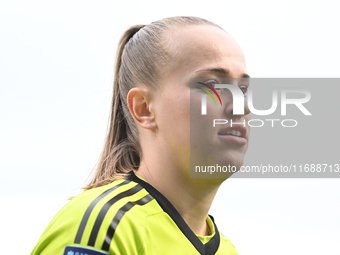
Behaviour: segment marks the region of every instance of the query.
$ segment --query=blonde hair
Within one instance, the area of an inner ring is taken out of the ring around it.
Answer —
[[[108,132],[106,137],[105,144],[91,181],[84,189],[89,189],[107,184],[117,179],[126,178],[126,173],[132,170],[137,170],[139,166],[142,156],[141,146],[140,146],[137,126],[129,111],[127,104],[127,95],[130,89],[136,87],[136,84],[143,84],[152,88],[154,91],[158,89],[157,85],[161,76],[162,72],[171,60],[176,57],[175,43],[169,38],[167,38],[165,33],[171,29],[175,29],[181,26],[192,25],[210,25],[222,28],[212,22],[197,17],[180,16],[162,19],[147,25],[136,25],[132,26],[125,31],[119,42],[114,70],[113,94]]]

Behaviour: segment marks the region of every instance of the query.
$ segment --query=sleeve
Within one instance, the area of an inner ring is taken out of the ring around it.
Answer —
[[[32,255],[49,255],[53,254],[58,255],[111,255],[144,254],[144,245],[143,241],[144,231],[144,220],[142,215],[136,215],[130,216],[129,213],[125,216],[120,213],[116,212],[114,216],[104,218],[96,234],[95,220],[89,219],[83,232],[79,242],[76,242],[76,237],[80,227],[82,218],[79,214],[73,214],[65,211],[54,218],[41,236],[31,254]]]

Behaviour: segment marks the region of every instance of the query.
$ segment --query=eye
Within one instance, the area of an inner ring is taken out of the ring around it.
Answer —
[[[215,89],[215,86],[217,83],[218,85],[218,81],[214,80],[207,80],[209,81],[205,81],[204,83],[212,87],[213,88],[216,90],[221,90],[221,88],[217,88]]]

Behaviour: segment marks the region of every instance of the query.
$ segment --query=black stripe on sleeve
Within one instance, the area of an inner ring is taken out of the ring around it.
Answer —
[[[105,197],[118,188],[131,182],[129,181],[131,180],[126,180],[121,183],[105,191],[94,200],[89,206],[85,212],[79,227],[76,235],[75,242],[76,244],[80,244],[81,242],[82,237],[87,223],[92,211],[99,201],[100,201]]]
[[[94,247],[100,228],[105,216],[112,205],[121,199],[130,196],[132,196],[144,188],[141,185],[137,184],[136,186],[117,195],[108,201],[102,208],[99,213],[97,217],[93,228],[91,232],[90,238],[88,242],[88,246],[90,246]]]
[[[154,199],[150,194],[147,194],[147,195],[140,199],[136,201],[126,203],[125,205],[120,208],[114,217],[109,227],[104,241],[102,246],[102,250],[108,251],[112,240],[116,229],[118,225],[122,218],[125,214],[127,212],[136,205],[141,205],[141,206],[146,204]]]

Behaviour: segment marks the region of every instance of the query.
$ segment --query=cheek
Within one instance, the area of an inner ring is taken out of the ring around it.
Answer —
[[[201,111],[201,93],[196,95],[194,94],[191,99],[190,112],[190,156],[193,163],[197,159],[207,158],[212,152],[215,153],[216,147],[217,131],[217,127],[213,127],[213,119],[220,119],[222,115],[221,109],[216,110],[216,106],[213,101],[208,98],[207,103],[207,114],[202,116]]]
[[[161,143],[163,147],[167,152],[170,157],[176,162],[176,165],[187,168],[190,162],[190,94],[185,92],[179,93],[178,92],[174,94],[169,94],[161,100],[162,107],[159,108],[159,123],[157,123],[159,126],[159,131],[158,138]]]
[[[176,142],[174,141],[184,142],[184,140],[190,139],[190,94],[185,92],[173,92],[169,91],[166,95],[159,99],[159,103],[160,105],[157,118],[160,131],[164,131],[164,134],[169,142]]]
[[[207,111],[206,115],[202,115],[202,105],[201,94],[197,94],[192,96],[191,100],[190,111],[190,120],[191,138],[197,137],[200,141],[205,138],[211,139],[211,137],[216,130],[216,127],[213,127],[214,119],[220,119],[222,115],[222,111],[223,111],[220,107],[215,105],[213,101],[208,98],[206,107],[206,111]]]

